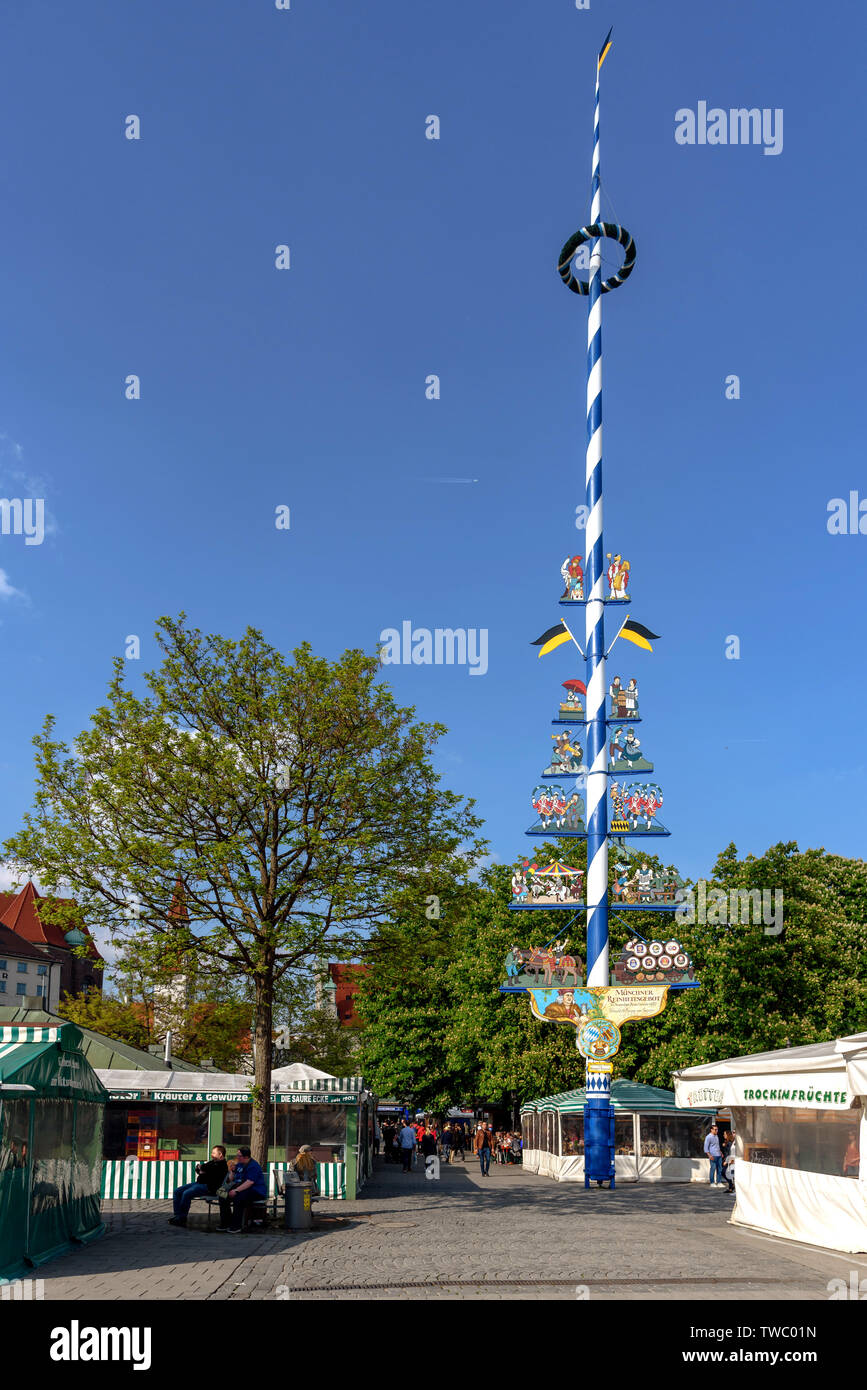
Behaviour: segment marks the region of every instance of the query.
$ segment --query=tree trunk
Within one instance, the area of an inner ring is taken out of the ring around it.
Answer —
[[[254,1077],[255,1093],[252,1112],[251,1145],[252,1156],[264,1169],[267,1163],[268,1149],[271,1139],[271,1105],[270,1101],[273,1039],[273,973],[269,970],[266,976],[257,978],[254,1030]]]

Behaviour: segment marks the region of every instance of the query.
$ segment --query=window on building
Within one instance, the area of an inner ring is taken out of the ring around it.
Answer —
[[[143,1161],[157,1159],[161,1151],[179,1151],[180,1159],[198,1159],[207,1157],[208,1125],[208,1106],[195,1104],[170,1104],[109,1102],[106,1107],[103,1141],[103,1154],[106,1159],[136,1158]]]
[[[277,1146],[285,1149],[288,1159],[294,1158],[302,1144],[309,1144],[317,1161],[328,1162],[334,1159],[342,1160],[344,1156],[346,1118],[344,1106],[324,1104],[300,1104],[280,1103],[275,1106],[274,1124]]]
[[[699,1158],[703,1157],[703,1145],[711,1123],[710,1117],[669,1116],[663,1115],[640,1115],[640,1149],[643,1157],[668,1157]]]
[[[41,984],[37,984],[35,987],[35,993],[36,997],[44,997],[45,993],[45,986]]]
[[[47,975],[48,971],[48,967],[44,965],[39,965],[36,972],[38,976],[43,976]]]
[[[16,990],[16,994],[19,996],[27,996],[27,987],[26,983],[18,983]]]
[[[27,973],[28,967],[28,962],[19,960],[17,963],[17,973]]]
[[[634,1155],[634,1128],[633,1115],[615,1115],[615,1154],[628,1155]]]
[[[252,1106],[248,1104],[237,1104],[232,1103],[223,1105],[223,1137],[225,1142],[230,1145],[233,1140],[242,1141],[249,1141],[251,1134],[251,1122]]]
[[[8,969],[8,962],[4,959],[0,959],[0,971],[4,971]]]
[[[584,1151],[584,1141],[583,1114],[565,1114],[561,1116],[562,1134],[562,1151],[564,1156],[583,1155]]]
[[[860,1112],[780,1107],[751,1107],[740,1111],[739,1136],[746,1161],[821,1174],[859,1178],[859,1132]]]
[[[6,981],[0,981],[0,993],[6,993]]]
[[[25,1167],[27,1163],[30,1114],[30,1101],[26,1099],[18,1100],[7,1100],[3,1102],[0,1118],[0,1174],[9,1169]]]

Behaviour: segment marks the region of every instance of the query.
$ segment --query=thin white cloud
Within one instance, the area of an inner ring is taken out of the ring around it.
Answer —
[[[5,570],[0,569],[0,599],[9,599],[18,597],[22,598],[25,596],[22,591],[15,588],[10,582],[7,574]]]

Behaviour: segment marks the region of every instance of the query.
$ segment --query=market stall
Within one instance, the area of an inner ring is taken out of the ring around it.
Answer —
[[[677,1107],[673,1092],[623,1079],[611,1083],[611,1101],[614,1111],[615,1176],[617,1180],[689,1182],[707,1178],[707,1163],[703,1156],[703,1144],[714,1114],[713,1108],[685,1110]],[[585,1092],[583,1088],[527,1103],[521,1109],[524,1168],[561,1181],[584,1181],[584,1122]]]
[[[795,1240],[852,1253],[867,1251],[867,1167],[860,1158],[867,1135],[867,1032],[831,1041],[719,1061],[674,1073],[677,1102],[683,1107],[730,1106],[736,1138],[735,1180],[737,1199],[731,1221]]]
[[[82,1032],[71,1024],[56,1026],[0,1026],[0,1277],[8,1279],[102,1233],[100,1183],[103,1116],[106,1094],[81,1050]]]
[[[231,1155],[240,1145],[250,1144],[252,1120],[251,1077],[237,1074],[108,1070],[97,1073],[109,1094],[105,1127],[103,1195],[166,1198],[177,1184],[193,1180],[194,1163],[207,1157],[214,1144],[225,1143]],[[294,1159],[303,1144],[309,1145],[317,1165],[318,1184],[323,1197],[354,1199],[372,1170],[373,1100],[360,1077],[339,1078],[290,1067],[273,1071],[270,1114],[271,1135],[266,1162],[275,1172]]]

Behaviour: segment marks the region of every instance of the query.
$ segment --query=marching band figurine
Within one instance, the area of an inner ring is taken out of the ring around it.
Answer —
[[[576,774],[580,772],[583,766],[583,750],[579,742],[572,743],[570,730],[550,737],[555,741],[555,748],[552,754],[550,764],[544,771],[542,775],[564,774]]]

